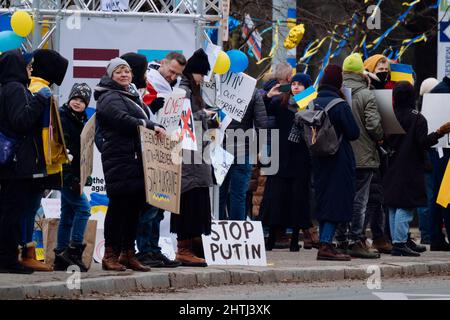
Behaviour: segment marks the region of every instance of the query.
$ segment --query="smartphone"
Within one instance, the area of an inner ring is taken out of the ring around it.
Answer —
[[[279,91],[284,93],[289,92],[290,92],[291,88],[291,85],[289,84],[283,84],[285,85],[280,85],[279,90]]]

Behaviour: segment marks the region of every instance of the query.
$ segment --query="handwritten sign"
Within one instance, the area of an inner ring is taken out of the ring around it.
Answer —
[[[184,90],[175,88],[177,89],[170,95],[157,95],[159,96],[163,96],[165,99],[164,107],[158,111],[157,116],[157,123],[161,124],[166,130],[169,135],[171,134],[179,128],[180,117],[183,110],[183,103],[186,92]]]
[[[428,129],[429,133],[436,131],[440,127],[447,122],[450,122],[450,106],[448,102],[450,98],[450,94],[425,94],[423,100],[422,115],[427,119],[428,125]],[[450,135],[448,134],[440,139],[438,144],[432,147],[450,148]]]
[[[203,235],[202,237],[206,261],[208,265],[240,265],[267,266],[263,232],[261,222],[253,221],[213,221],[212,226],[211,235],[207,236]]]
[[[143,160],[146,194],[146,199],[148,203],[156,207],[175,213],[179,213],[180,209],[181,181],[181,164],[174,164],[172,157],[172,152],[178,143],[178,141],[174,141],[166,137],[162,139],[158,139],[153,131],[140,126],[140,134]]]
[[[179,123],[179,127],[178,132],[179,136],[180,136],[182,149],[196,151],[198,150],[197,143],[195,123],[193,112],[191,106],[190,99],[184,99],[183,108],[181,115],[181,119]]]
[[[208,83],[204,83],[202,87],[203,91],[203,97],[206,97],[206,102],[211,105],[216,106],[222,109],[233,119],[240,122],[244,116],[253,94],[257,80],[243,73],[235,73],[229,72],[220,78],[220,92],[216,93],[216,81]]]
[[[80,172],[81,194],[83,193],[83,188],[85,184],[88,177],[92,174],[93,168],[94,143],[95,133],[95,124],[96,114],[94,113],[84,127],[81,134],[80,139]]]
[[[211,163],[214,169],[214,174],[217,182],[219,186],[222,184],[234,160],[234,156],[228,152],[219,145],[216,145],[214,149],[212,149],[211,156]]]

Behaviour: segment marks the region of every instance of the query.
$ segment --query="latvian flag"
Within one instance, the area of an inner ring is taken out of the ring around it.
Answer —
[[[73,48],[73,78],[100,78],[106,74],[106,67],[109,61],[114,58],[119,56],[119,49],[95,49],[77,48]]]

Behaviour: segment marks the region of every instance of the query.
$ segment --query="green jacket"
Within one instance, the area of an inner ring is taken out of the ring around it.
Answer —
[[[374,168],[378,168],[380,164],[380,160],[377,150],[377,142],[383,139],[383,131],[381,123],[381,117],[376,102],[375,96],[369,89],[368,82],[362,74],[350,73],[344,73],[344,87],[352,89],[352,112],[357,123],[360,129],[360,134],[359,138],[351,143],[355,156],[357,169]]]

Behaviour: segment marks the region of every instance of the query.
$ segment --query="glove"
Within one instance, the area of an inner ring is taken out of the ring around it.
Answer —
[[[154,114],[158,112],[161,108],[163,108],[165,101],[164,97],[159,97],[155,99],[154,99],[152,103],[150,104],[150,108]]]
[[[438,134],[443,136],[444,135],[448,133],[450,133],[450,122],[447,122],[438,129],[436,131]]]
[[[52,95],[52,93],[48,87],[44,87],[38,91],[37,94],[47,99],[51,97]]]

